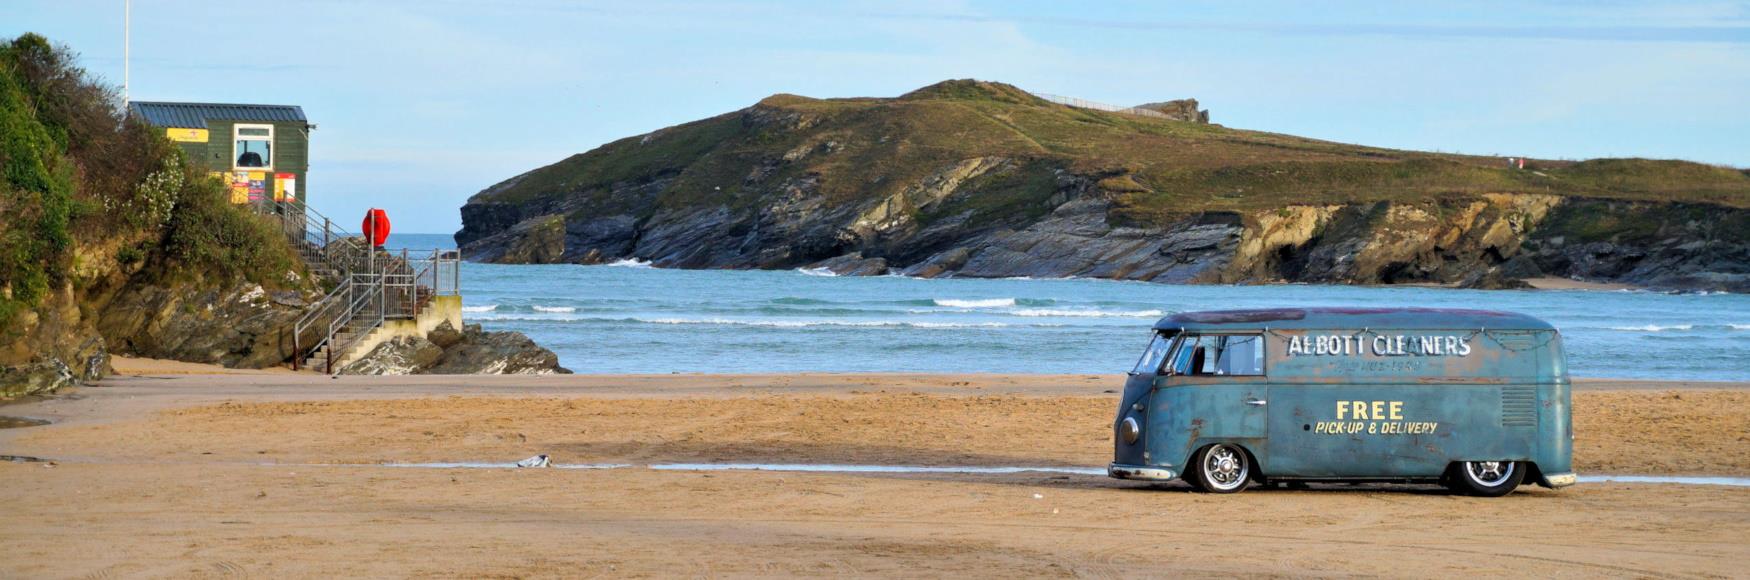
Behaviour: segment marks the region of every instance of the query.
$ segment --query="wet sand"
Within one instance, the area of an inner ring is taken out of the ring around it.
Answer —
[[[1501,500],[1455,497],[1433,488],[1406,486],[1315,486],[1310,490],[1253,489],[1237,496],[1211,496],[1095,476],[1039,473],[992,475],[654,471],[642,467],[608,470],[402,469],[374,466],[381,462],[510,461],[544,452],[565,463],[724,462],[1101,466],[1110,458],[1110,416],[1121,377],[1080,375],[731,375],[331,378],[310,374],[185,375],[119,378],[56,396],[0,408],[0,414],[53,419],[53,426],[0,430],[0,454],[55,458],[57,463],[0,463],[0,576],[436,575],[517,577],[619,575],[1137,576],[1198,574],[1283,576],[1386,575],[1734,576],[1750,556],[1750,488],[1593,482],[1553,492],[1531,486]],[[1742,383],[1577,382],[1575,397],[1576,467],[1589,474],[1750,476],[1750,391]]]

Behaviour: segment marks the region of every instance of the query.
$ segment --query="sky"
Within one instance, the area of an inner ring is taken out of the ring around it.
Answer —
[[[562,0],[321,0],[248,3],[192,0],[132,0],[130,95],[137,100],[299,104],[314,124],[307,200],[329,216],[361,215],[371,206],[387,209],[397,232],[452,233],[460,227],[459,209],[469,196],[499,181],[614,140],[742,108],[776,92],[821,97],[894,96],[947,78],[1006,81],[1024,89],[1122,105],[1194,97],[1223,125],[1393,148],[1548,158],[1650,157],[1750,167],[1750,2],[1648,2],[1533,0],[1508,2],[1184,1],[1084,3],[1003,1],[761,2],[585,2]],[[0,36],[36,31],[79,52],[88,71],[113,84],[123,83],[124,0],[0,0]]]

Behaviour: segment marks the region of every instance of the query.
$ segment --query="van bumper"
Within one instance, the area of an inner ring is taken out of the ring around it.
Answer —
[[[1547,488],[1559,488],[1574,485],[1577,480],[1577,475],[1571,471],[1566,473],[1543,474],[1543,482]]]
[[[1166,481],[1176,479],[1178,474],[1169,469],[1155,467],[1141,466],[1113,463],[1108,465],[1108,476],[1113,478],[1134,480],[1157,481]]]

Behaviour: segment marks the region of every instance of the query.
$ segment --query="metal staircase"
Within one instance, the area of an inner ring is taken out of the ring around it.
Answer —
[[[292,245],[299,252],[311,274],[333,288],[321,299],[311,304],[292,330],[292,367],[334,374],[336,364],[352,353],[359,343],[388,320],[416,318],[435,296],[459,294],[460,256],[453,250],[390,253],[372,246],[364,237],[336,226],[332,220],[299,202],[271,202],[255,206],[258,212],[276,217]]]

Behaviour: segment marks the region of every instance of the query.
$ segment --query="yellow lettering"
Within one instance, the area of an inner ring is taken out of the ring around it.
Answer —
[[[1340,420],[1347,419],[1346,414],[1348,410],[1348,401],[1337,401],[1336,406],[1336,418]]]
[[[1371,401],[1371,408],[1370,419],[1379,420],[1384,417],[1385,405],[1385,401]]]
[[[1390,420],[1399,421],[1403,419],[1402,414],[1403,401],[1391,401],[1389,415]]]

